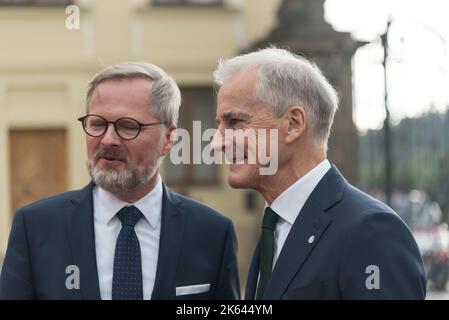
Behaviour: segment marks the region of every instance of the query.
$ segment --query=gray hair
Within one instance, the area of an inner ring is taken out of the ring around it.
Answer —
[[[264,103],[275,116],[280,117],[292,106],[299,105],[305,108],[308,118],[308,122],[313,138],[317,145],[326,149],[331,127],[335,113],[338,107],[338,96],[333,88],[317,66],[303,57],[294,54],[286,50],[272,47],[238,56],[228,60],[221,60],[214,74],[214,81],[219,86],[240,71],[253,67],[257,67],[257,78],[253,94],[253,98],[257,101]]]
[[[91,98],[94,91],[99,84],[107,80],[120,79],[146,78],[152,82],[152,86],[149,94],[149,105],[151,109],[161,121],[166,121],[171,124],[177,124],[179,113],[179,109],[181,102],[181,96],[179,88],[175,81],[164,71],[155,65],[149,63],[135,62],[126,62],[109,66],[94,76],[94,78],[89,82],[86,98],[86,111],[89,112]]]

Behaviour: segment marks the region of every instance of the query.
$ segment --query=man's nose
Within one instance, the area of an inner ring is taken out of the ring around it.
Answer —
[[[120,138],[115,130],[114,125],[111,123],[109,123],[106,131],[101,138],[101,144],[105,146],[117,146],[121,144],[121,138]]]

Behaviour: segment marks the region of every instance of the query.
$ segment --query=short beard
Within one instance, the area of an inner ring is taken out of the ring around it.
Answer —
[[[134,170],[126,169],[122,171],[117,171],[110,169],[97,170],[89,160],[88,165],[89,173],[95,184],[117,196],[125,196],[131,194],[140,188],[148,184],[151,179],[157,171],[157,166],[147,168],[139,167]]]
[[[127,167],[122,170],[116,170],[112,168],[108,168],[99,170],[94,166],[97,160],[95,155],[94,160],[88,160],[87,165],[89,173],[94,183],[98,186],[106,190],[119,197],[127,196],[133,193],[137,190],[147,185],[157,171],[161,162],[161,158],[158,156],[154,157],[151,162],[147,167],[140,166],[128,168],[128,163],[126,163]]]

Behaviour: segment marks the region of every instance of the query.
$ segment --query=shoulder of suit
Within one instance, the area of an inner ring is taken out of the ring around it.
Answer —
[[[79,198],[83,192],[85,192],[89,185],[84,188],[79,190],[73,190],[58,194],[47,197],[41,199],[24,206],[18,209],[16,214],[21,214],[26,215],[30,214],[35,215],[39,215],[39,213],[46,214],[50,214],[54,213],[56,214],[60,213],[66,209],[70,204],[71,200]]]
[[[344,193],[342,201],[338,206],[338,216],[344,219],[341,221],[346,221],[348,227],[351,225],[355,226],[357,225],[374,223],[377,221],[391,222],[398,221],[402,222],[402,220],[396,212],[386,204],[349,184]]]
[[[386,212],[390,213],[394,212],[393,209],[388,206],[384,203],[370,195],[349,184],[347,188],[346,187],[344,198],[349,201],[353,202],[355,206],[356,205],[360,207],[363,211],[372,212]]]

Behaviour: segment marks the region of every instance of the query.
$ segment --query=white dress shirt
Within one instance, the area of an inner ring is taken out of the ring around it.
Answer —
[[[95,241],[97,266],[99,281],[100,295],[103,300],[111,300],[112,294],[112,287],[114,256],[117,238],[122,226],[120,221],[116,214],[121,208],[131,204],[120,200],[109,192],[95,185],[93,192]],[[142,212],[143,216],[135,226],[135,231],[139,240],[141,251],[143,290],[143,298],[147,300],[151,299],[156,274],[161,226],[162,198],[163,194],[162,181],[160,175],[156,184],[152,191],[136,202],[132,204]]]
[[[329,160],[325,159],[305,175],[298,180],[275,199],[270,206],[279,216],[278,222],[277,222],[274,234],[275,246],[273,262],[273,269],[293,224],[297,218],[300,219],[298,216],[304,205],[307,200],[320,181],[331,167]]]

